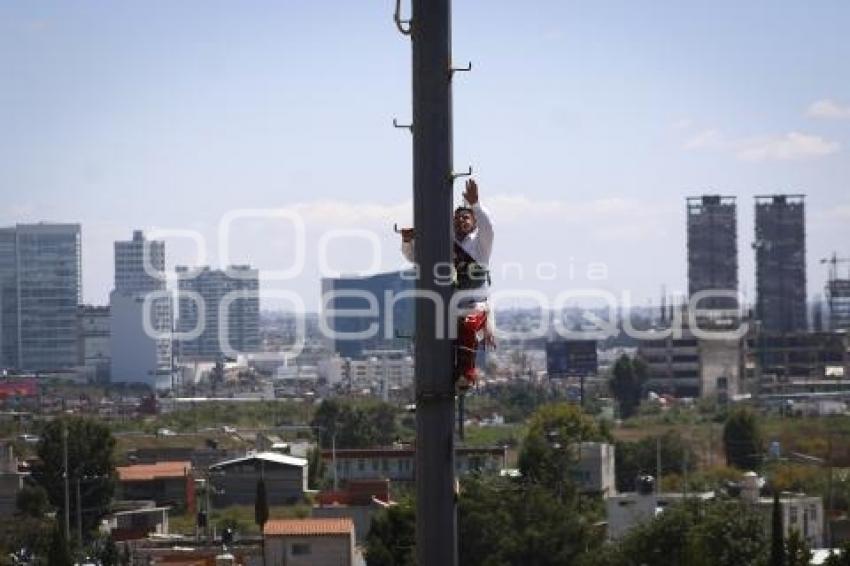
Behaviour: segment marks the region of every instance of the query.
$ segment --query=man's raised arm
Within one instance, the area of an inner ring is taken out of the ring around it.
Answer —
[[[402,242],[401,250],[404,257],[412,263],[415,263],[413,239],[414,239],[415,233],[413,228],[406,228],[401,230]]]
[[[475,216],[478,233],[479,245],[482,253],[485,257],[482,259],[488,262],[492,251],[494,236],[494,232],[492,220],[487,209],[480,204],[477,183],[471,179],[466,182],[465,192],[463,196],[472,209]]]

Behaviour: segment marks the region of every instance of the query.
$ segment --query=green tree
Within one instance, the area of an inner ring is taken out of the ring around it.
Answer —
[[[733,410],[728,416],[723,429],[723,440],[727,464],[743,470],[756,470],[760,467],[762,459],[763,443],[756,415],[752,410],[743,407]]]
[[[783,532],[782,509],[779,496],[779,491],[774,488],[771,527],[771,535],[770,566],[785,566],[785,545]]]
[[[798,530],[793,529],[785,542],[785,553],[787,566],[810,566],[813,554],[805,539]]]
[[[261,477],[257,480],[254,513],[255,522],[259,527],[261,532],[263,532],[263,528],[269,517],[269,506],[264,478]]]
[[[74,563],[69,545],[69,541],[65,538],[64,530],[57,521],[54,525],[51,537],[50,544],[47,555],[47,563],[51,566],[73,566]]]
[[[528,430],[519,453],[518,464],[521,474],[526,481],[539,484],[564,497],[572,490],[571,483],[568,479],[570,471],[577,461],[578,455],[577,444],[584,441],[610,441],[610,433],[590,416],[585,414],[576,404],[559,403],[541,406],[531,417],[528,424]]]
[[[768,547],[761,516],[751,508],[738,502],[715,501],[711,502],[690,501],[668,507],[657,518],[637,525],[618,543],[606,547],[582,559],[581,566],[681,566],[731,566],[764,564],[768,556]]]
[[[411,566],[416,564],[415,555],[415,509],[412,501],[404,500],[379,512],[373,517],[366,540],[365,558],[368,566]]]
[[[482,394],[467,399],[467,413],[473,415],[479,405],[485,405],[489,410],[486,416],[493,412],[497,412],[504,416],[507,423],[522,423],[540,406],[544,404],[561,401],[566,401],[565,395],[559,390],[553,390],[547,387],[522,381],[513,380],[503,384],[488,385],[486,389],[482,390]]]
[[[106,536],[102,542],[99,549],[98,556],[102,565],[103,566],[117,566],[121,563],[121,558],[117,544],[114,541],[111,536]]]
[[[48,512],[50,504],[49,503],[47,493],[43,487],[39,485],[31,485],[27,484],[16,494],[16,508],[19,515],[36,518],[42,518]]]
[[[79,479],[80,487],[84,535],[90,533],[108,511],[115,485],[115,441],[108,427],[100,422],[89,418],[73,417],[51,421],[44,428],[37,449],[39,463],[34,467],[32,475],[34,481],[46,491],[50,504],[56,509],[57,517],[64,516],[65,490],[63,456],[63,436],[67,430],[68,467],[71,488]],[[75,519],[78,502],[72,492],[70,499],[70,516]]]
[[[522,564],[549,566],[574,563],[588,547],[595,547],[602,541],[594,540],[589,523],[577,511],[575,500],[562,501],[543,485],[495,477],[473,477],[463,480],[458,507],[459,563],[465,566],[488,566]]]
[[[661,459],[661,475],[678,474],[695,471],[698,459],[691,443],[686,442],[681,435],[669,430],[664,435],[647,437],[635,442],[617,442],[615,446],[615,454],[616,464],[615,469],[617,490],[623,492],[634,491],[636,479],[641,474],[657,475],[657,443],[660,443]]]
[[[686,502],[685,504],[668,507],[654,520],[638,524],[625,538],[620,544],[620,552],[614,556],[616,564],[651,564],[655,566],[677,566],[691,563],[691,549],[689,536],[699,518],[699,511],[695,502]]]
[[[326,471],[326,467],[320,449],[316,448],[312,448],[307,451],[308,469],[308,485],[310,489],[321,489],[324,483],[323,481]]]
[[[693,564],[697,566],[725,566],[756,565],[761,564],[767,558],[769,545],[766,535],[762,516],[750,507],[738,501],[718,501],[704,507],[704,515],[696,524],[690,535]]]
[[[319,429],[320,443],[323,447],[330,447],[336,433],[336,446],[340,448],[361,448],[390,445],[397,437],[399,430],[396,420],[397,410],[392,405],[382,402],[358,402],[329,399],[323,401],[314,415],[310,425]]]
[[[634,415],[639,407],[642,394],[642,390],[647,377],[647,367],[640,359],[633,360],[626,355],[622,355],[615,363],[609,385],[612,394],[619,404],[621,418],[626,419]]]
[[[2,557],[14,555],[23,558],[28,556],[45,557],[50,544],[54,520],[45,518],[34,518],[30,516],[18,514],[18,515],[0,518],[0,564],[5,564]],[[26,563],[24,559],[20,561]]]

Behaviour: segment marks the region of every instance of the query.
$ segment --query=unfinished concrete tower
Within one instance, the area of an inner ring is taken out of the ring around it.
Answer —
[[[756,314],[762,325],[762,332],[773,334],[807,330],[806,295],[805,233],[804,195],[769,195],[755,197],[755,240],[754,244],[756,264]]]
[[[690,297],[701,291],[720,291],[738,293],[737,217],[735,197],[715,195],[705,195],[687,198],[688,256],[688,288]],[[701,309],[738,309],[738,298],[733,296],[724,297],[709,297],[698,302],[695,306]]]

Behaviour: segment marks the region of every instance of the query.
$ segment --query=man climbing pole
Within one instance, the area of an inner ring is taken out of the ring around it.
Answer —
[[[458,334],[455,346],[454,380],[458,392],[463,393],[477,382],[476,356],[481,342],[493,345],[492,320],[488,315],[488,289],[490,281],[488,268],[494,239],[493,225],[487,210],[480,204],[477,183],[471,179],[466,182],[463,196],[465,203],[454,211],[454,235],[453,254],[454,274],[453,283],[456,290],[464,293],[458,302]],[[409,261],[414,262],[413,245],[415,234],[413,227],[400,230],[402,238],[402,253]]]

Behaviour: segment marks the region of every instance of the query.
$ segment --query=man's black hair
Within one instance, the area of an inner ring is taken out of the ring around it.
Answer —
[[[468,206],[462,205],[463,206],[459,206],[455,209],[454,214],[456,215],[462,212],[470,212],[468,213],[474,214],[474,212],[472,208]]]

